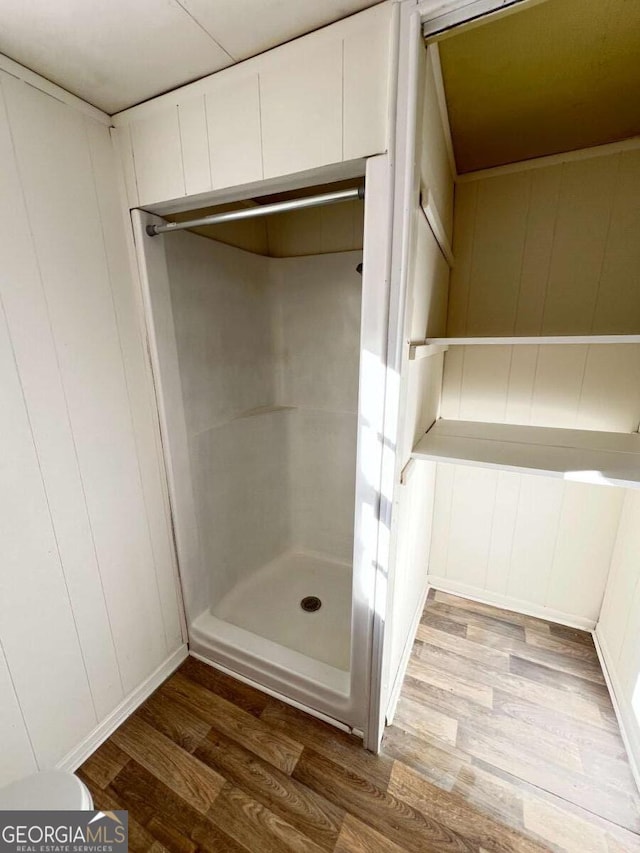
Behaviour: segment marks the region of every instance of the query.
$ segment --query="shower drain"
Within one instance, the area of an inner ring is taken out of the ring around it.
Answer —
[[[313,596],[307,596],[302,599],[300,603],[301,608],[306,612],[314,612],[320,609],[322,605],[320,598]]]

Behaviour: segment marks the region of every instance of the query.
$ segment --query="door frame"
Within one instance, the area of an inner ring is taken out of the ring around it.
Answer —
[[[386,387],[382,436],[382,463],[381,496],[378,524],[377,568],[373,609],[369,711],[364,740],[366,749],[379,753],[386,720],[389,700],[396,673],[391,672],[390,652],[393,627],[393,608],[397,529],[397,509],[402,461],[396,451],[398,437],[401,433],[403,416],[402,373],[404,350],[408,343],[404,340],[412,231],[412,216],[419,199],[419,171],[416,167],[417,125],[421,87],[421,41],[425,37],[435,40],[454,28],[476,24],[483,19],[508,15],[549,0],[400,0],[397,29],[395,81],[389,137],[392,207],[390,230],[390,278],[386,366]]]

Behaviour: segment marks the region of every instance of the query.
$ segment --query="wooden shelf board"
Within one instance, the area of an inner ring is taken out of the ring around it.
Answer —
[[[620,335],[571,335],[549,336],[482,336],[427,338],[422,345],[455,346],[488,345],[553,345],[576,344],[588,345],[599,344],[640,344],[640,334],[627,335],[623,334]]]
[[[617,433],[439,419],[418,442],[412,452],[412,458],[434,461],[449,462],[546,476],[587,483],[640,488],[640,435],[635,433]]]

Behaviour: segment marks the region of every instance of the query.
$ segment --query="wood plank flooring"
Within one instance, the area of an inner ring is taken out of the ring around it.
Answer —
[[[422,618],[394,724],[387,729],[379,757],[366,752],[358,740],[190,658],[85,763],[78,773],[92,791],[97,808],[129,810],[131,851],[294,853],[398,853],[405,851],[498,853],[552,851],[615,853],[640,850],[640,804],[590,635],[438,593],[431,594]]]

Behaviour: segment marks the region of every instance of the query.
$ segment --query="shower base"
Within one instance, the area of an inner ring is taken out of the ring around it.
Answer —
[[[191,649],[214,663],[220,664],[310,708],[314,708],[344,722],[350,689],[352,570],[350,565],[318,554],[292,551],[280,555],[235,586],[215,607],[199,616],[190,626]],[[317,596],[322,606],[313,612],[306,612],[300,603],[307,596]]]
[[[215,616],[310,657],[340,669],[348,670],[350,653],[351,591],[352,578],[350,565],[318,556],[297,552],[290,552],[279,556],[232,589],[212,611]],[[302,599],[308,596],[317,596],[321,602],[321,609],[307,613],[301,606]]]

